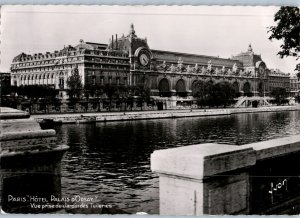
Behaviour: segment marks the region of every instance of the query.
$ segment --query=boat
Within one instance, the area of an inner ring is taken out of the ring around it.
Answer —
[[[46,118],[48,119],[44,119],[40,122],[39,123],[41,128],[44,129],[52,129],[56,126],[58,126],[62,125],[62,121],[61,120],[57,120]]]

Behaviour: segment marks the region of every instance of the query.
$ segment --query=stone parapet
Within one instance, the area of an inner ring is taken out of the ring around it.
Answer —
[[[298,213],[300,202],[298,198],[300,191],[299,185],[300,167],[300,135],[261,142],[240,146],[209,143],[155,151],[151,156],[151,170],[159,174],[160,196],[160,215],[192,215],[215,214],[270,214],[274,213],[279,214],[283,212]],[[289,170],[282,170],[282,166],[291,169]],[[256,202],[261,202],[258,206]]]
[[[64,154],[69,147],[65,145],[57,143],[55,130],[42,130],[37,121],[29,117],[28,113],[13,109],[0,107],[0,142],[1,146],[0,151],[0,157],[1,161],[0,168],[0,209],[9,213],[35,213],[42,212],[42,209],[35,209],[31,207],[30,200],[22,201],[13,201],[9,200],[8,196],[17,196],[23,199],[34,197],[43,197],[49,200],[51,195],[61,197],[61,183],[60,178],[61,164],[61,160]]]

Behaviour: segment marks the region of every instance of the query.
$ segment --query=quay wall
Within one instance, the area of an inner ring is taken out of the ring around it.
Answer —
[[[193,117],[209,116],[228,115],[242,113],[270,112],[283,111],[287,111],[300,110],[300,104],[295,106],[275,106],[271,107],[249,108],[236,108],[204,109],[182,110],[176,110],[154,111],[144,111],[124,112],[120,112],[88,113],[81,113],[59,114],[52,114],[36,115],[32,115],[33,118],[39,122],[40,122],[44,119],[52,119],[55,121],[60,121],[63,123],[81,123],[102,122],[117,121],[134,120],[157,119],[170,118]]]

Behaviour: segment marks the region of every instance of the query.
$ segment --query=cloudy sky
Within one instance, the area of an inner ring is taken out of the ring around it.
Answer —
[[[261,54],[268,68],[277,68],[288,73],[293,73],[297,61],[292,58],[281,59],[276,55],[280,48],[280,41],[268,41],[267,27],[275,24],[273,20],[274,15],[279,8],[271,7],[205,6],[2,6],[1,11],[1,43],[0,47],[1,57],[0,72],[7,72],[14,56],[22,52],[30,54],[49,51],[60,50],[66,45],[77,45],[80,39],[91,42],[107,43],[112,34],[128,34],[130,23],[134,24],[137,36],[147,38],[150,48],[156,49],[215,56],[227,58],[246,50],[250,42],[255,53]]]

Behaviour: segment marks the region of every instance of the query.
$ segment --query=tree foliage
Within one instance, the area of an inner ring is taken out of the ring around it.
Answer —
[[[206,81],[197,81],[195,85],[194,84],[193,96],[197,98],[198,100],[198,105],[202,107],[205,106],[216,106],[218,107],[222,105],[225,107],[230,104],[233,99],[234,99],[235,93],[233,86],[233,85],[228,82],[222,82],[214,84],[212,81],[204,82]]]
[[[271,92],[270,95],[275,98],[275,104],[276,102],[278,106],[279,105],[286,103],[286,100],[285,100],[288,95],[288,94],[285,88],[279,87],[274,88]]]
[[[74,101],[79,99],[81,94],[82,88],[82,83],[81,76],[79,74],[78,68],[75,68],[72,72],[70,77],[67,80],[67,84],[69,88],[67,91],[67,95],[68,94],[71,101]]]
[[[11,92],[16,94],[20,96],[25,96],[32,99],[39,98],[54,99],[58,94],[58,90],[57,90],[52,87],[51,87],[44,85],[32,85],[28,86],[18,86],[20,87],[15,86],[11,86]]]
[[[278,52],[278,54],[281,58],[290,56],[294,57],[298,60],[300,56],[300,11],[298,7],[282,6],[279,10],[275,15],[274,20],[277,24],[274,26],[269,27],[269,32],[271,32],[269,39],[283,40],[281,47],[281,51]],[[299,66],[300,64],[296,65]]]

